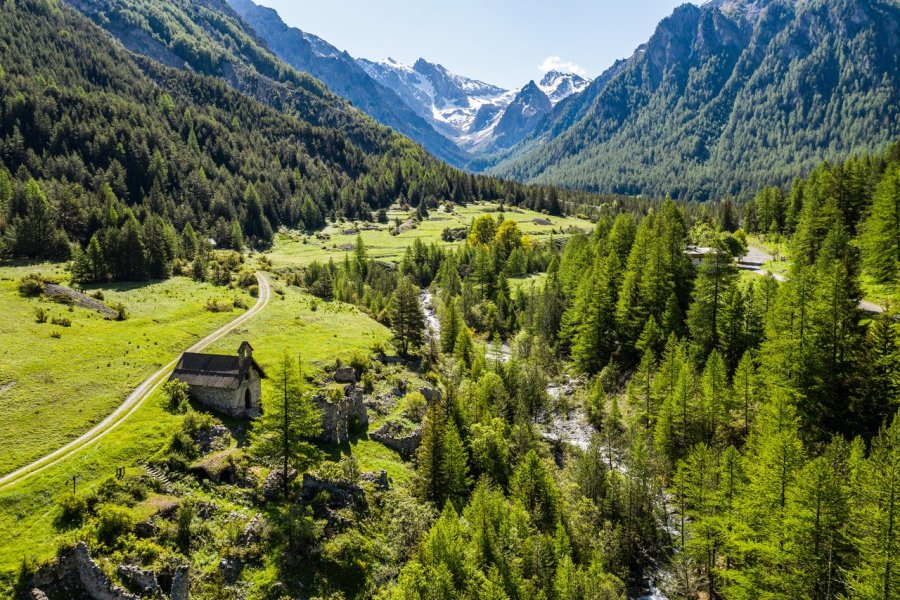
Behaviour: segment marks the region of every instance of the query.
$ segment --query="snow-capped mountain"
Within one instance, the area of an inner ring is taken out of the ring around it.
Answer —
[[[591,82],[577,75],[550,71],[539,84],[531,82],[519,90],[508,90],[480,81],[451,73],[441,65],[418,59],[412,67],[389,58],[380,62],[358,59],[359,63],[373,79],[392,90],[417,113],[431,123],[435,128],[467,151],[482,151],[514,145],[535,127],[552,106],[567,97],[584,89]]]
[[[410,108],[430,122],[439,131],[459,144],[467,135],[474,133],[473,126],[480,130],[494,122],[498,114],[510,104],[515,97],[515,93],[490,84],[451,73],[442,66],[420,59],[411,67],[390,58],[379,62],[358,59],[359,63],[373,79],[394,91]]]
[[[555,70],[551,70],[545,74],[538,86],[547,96],[554,106],[561,101],[574,94],[582,91],[589,86],[592,80],[573,73],[563,73]]]
[[[300,71],[305,72],[317,78],[327,85],[331,91],[349,100],[358,108],[380,122],[391,127],[415,140],[436,156],[454,165],[461,166],[467,162],[467,155],[442,132],[438,132],[429,120],[416,113],[405,100],[401,100],[393,90],[374,81],[358,63],[347,53],[338,49],[320,37],[285,24],[275,10],[255,4],[252,0],[227,0],[230,6],[254,31],[265,44],[284,61]]]

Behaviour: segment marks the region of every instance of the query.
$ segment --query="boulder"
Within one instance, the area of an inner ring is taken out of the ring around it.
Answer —
[[[162,592],[155,574],[151,571],[146,571],[134,565],[123,564],[118,566],[117,573],[120,578],[130,590],[144,597],[162,598]]]
[[[328,492],[331,497],[332,504],[342,507],[352,506],[357,501],[364,500],[365,496],[365,491],[359,486],[353,483],[345,482],[338,482],[334,483],[321,479],[319,479],[308,473],[304,473],[303,480],[301,498],[307,502],[316,496],[319,492],[324,491]]]
[[[383,469],[378,473],[365,472],[360,475],[360,480],[366,482],[372,483],[382,490],[385,491],[389,489],[389,485],[388,476],[386,470]]]
[[[439,389],[426,386],[423,386],[419,391],[428,403],[431,404],[436,402],[440,402],[442,398],[442,394]]]
[[[227,584],[232,585],[236,582],[240,574],[243,565],[239,559],[225,557],[221,559],[218,566],[219,571]]]
[[[334,374],[334,381],[338,383],[352,384],[356,382],[356,375],[355,370],[351,367],[348,366],[344,367],[339,367]]]
[[[269,473],[264,482],[263,487],[263,494],[266,499],[270,499],[278,497],[282,493],[284,482],[284,478],[283,469],[279,468],[275,468]],[[288,482],[293,481],[297,476],[297,470],[290,467],[287,474]]]
[[[238,546],[244,547],[261,542],[265,526],[262,516],[260,514],[256,514],[248,523],[241,534],[238,538],[237,543]]]
[[[222,450],[228,447],[231,439],[231,434],[227,427],[221,424],[213,424],[211,427],[199,429],[195,434],[194,439],[198,446],[200,453],[205,455],[210,452]]]

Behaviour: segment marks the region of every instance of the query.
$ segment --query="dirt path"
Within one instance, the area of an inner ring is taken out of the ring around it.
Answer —
[[[749,245],[746,254],[738,260],[738,264],[739,268],[752,272],[758,275],[765,276],[770,273],[763,268],[764,264],[774,259],[773,256],[760,247],[752,245]],[[785,281],[785,276],[773,273],[772,276],[779,281]]]
[[[752,272],[758,275],[765,276],[770,273],[762,268],[766,262],[773,260],[773,256],[760,247],[752,245],[750,245],[746,254],[738,260],[738,264],[739,268]],[[886,311],[883,307],[869,301],[861,300],[858,305],[859,309],[865,312],[873,314],[880,314]],[[777,280],[782,282],[786,280],[785,276],[773,273],[772,276]]]
[[[100,439],[115,429],[137,410],[150,395],[165,381],[165,377],[178,362],[176,358],[153,374],[128,395],[121,405],[97,425],[79,437],[60,448],[29,464],[0,477],[0,489],[16,484],[62,461]],[[259,292],[257,301],[252,308],[191,346],[185,352],[198,352],[226,335],[264,309],[270,300],[271,288],[267,278],[261,273],[257,273]]]

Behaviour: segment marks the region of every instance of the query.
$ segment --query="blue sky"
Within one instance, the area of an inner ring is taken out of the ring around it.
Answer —
[[[687,0],[443,0],[254,0],[276,9],[288,24],[319,36],[356,57],[379,59],[390,57],[411,65],[419,56],[441,64],[454,72],[508,88],[518,88],[531,79],[540,79],[543,69],[555,65],[582,70],[594,78],[617,59],[629,56],[636,47],[648,39],[658,22]]]

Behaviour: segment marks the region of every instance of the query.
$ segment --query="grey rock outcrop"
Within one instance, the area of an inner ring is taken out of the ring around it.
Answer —
[[[112,582],[92,559],[86,544],[82,540],[73,549],[36,573],[29,584],[31,598],[46,598],[50,600],[77,598],[87,598],[93,600],[140,600],[139,596],[128,592],[116,586]]]
[[[117,569],[117,573],[120,578],[130,590],[144,597],[162,598],[162,592],[155,574],[151,571],[146,571],[134,565],[128,565],[122,564]]]
[[[189,594],[189,567],[186,565],[182,565],[176,568],[173,578],[170,599],[173,600],[188,600]]]
[[[370,438],[383,444],[389,448],[393,449],[402,454],[408,456],[414,453],[418,447],[421,441],[421,432],[420,427],[413,431],[407,431],[398,423],[389,421],[370,434]]]
[[[429,404],[441,401],[442,397],[442,393],[439,389],[426,386],[423,386],[419,391],[425,399]]]
[[[364,482],[372,483],[382,490],[389,490],[389,484],[387,470],[382,469],[377,473],[365,472],[360,475],[359,479]]]
[[[320,411],[322,422],[322,432],[318,438],[322,441],[332,443],[341,443],[348,440],[351,432],[366,429],[369,421],[366,405],[363,399],[362,389],[351,383],[345,387],[343,398],[329,398],[324,394],[318,394],[313,398],[313,402]]]
[[[364,500],[365,496],[365,491],[359,486],[353,483],[345,482],[341,482],[335,483],[320,479],[306,472],[303,477],[301,496],[306,502],[315,497],[320,491],[325,491],[330,494],[332,502],[342,506],[348,506],[358,501]]]
[[[335,382],[339,383],[350,384],[356,383],[356,375],[355,370],[351,367],[347,366],[345,367],[339,367],[335,372],[333,377]]]
[[[284,482],[284,473],[282,468],[275,468],[269,473],[264,482],[263,487],[263,496],[268,499],[274,498],[282,493]],[[297,476],[297,470],[290,467],[287,474],[288,482],[293,481]]]

